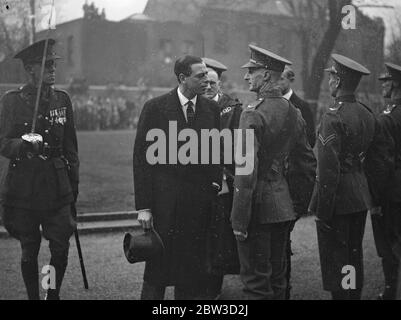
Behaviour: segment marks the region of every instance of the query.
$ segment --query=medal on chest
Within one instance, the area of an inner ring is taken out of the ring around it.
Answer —
[[[63,125],[65,124],[67,120],[66,115],[66,107],[63,107],[59,108],[50,110],[50,116],[49,121],[52,126],[55,124]]]

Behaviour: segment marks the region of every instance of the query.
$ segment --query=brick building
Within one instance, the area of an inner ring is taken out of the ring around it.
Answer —
[[[205,55],[219,60],[228,66],[229,70],[226,74],[228,79],[241,87],[244,83],[243,79],[244,71],[238,68],[249,59],[248,43],[252,43],[268,49],[291,60],[296,76],[295,88],[302,91],[302,80],[300,75],[302,68],[302,44],[297,31],[297,19],[285,5],[284,1],[269,0],[265,1],[255,0],[149,0],[143,13],[158,21],[180,21],[184,23],[196,25],[204,36],[204,49]],[[377,78],[383,67],[384,43],[384,26],[381,20],[372,20],[357,10],[357,28],[353,30],[342,30],[336,44],[334,51],[352,57],[368,67],[372,72],[372,76],[364,80],[361,87],[367,90],[378,90]]]
[[[58,40],[58,50],[65,60],[59,64],[57,82],[66,83],[72,78],[86,78],[90,85],[105,85],[111,83],[134,86],[142,79],[147,81],[149,85],[170,87],[176,83],[172,72],[174,60],[179,56],[185,53],[211,57],[220,60],[230,68],[225,77],[236,87],[244,87],[243,72],[239,67],[249,59],[248,44],[253,43],[277,53],[291,60],[296,74],[295,88],[302,91],[302,44],[297,31],[297,19],[280,1],[268,0],[148,0],[143,14],[135,14],[119,22],[96,19],[81,18],[58,25],[51,35]],[[342,30],[334,51],[354,58],[367,66],[372,72],[372,76],[364,80],[362,88],[371,92],[378,89],[377,77],[383,67],[384,27],[381,20],[373,20],[363,15],[358,11],[357,29],[353,30]],[[21,82],[23,75],[19,63],[8,60],[0,66],[0,82]],[[43,37],[45,33],[39,33],[38,38]]]

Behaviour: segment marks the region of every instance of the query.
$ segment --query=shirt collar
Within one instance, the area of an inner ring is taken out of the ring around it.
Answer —
[[[211,99],[217,102],[219,101],[220,97],[220,95],[218,94],[216,94],[215,97],[214,97]]]
[[[293,90],[290,88],[288,92],[284,95],[283,94],[283,98],[287,99],[285,100],[290,100],[291,97],[293,93]]]
[[[180,101],[182,107],[186,107],[187,102],[189,101],[181,92],[179,86],[177,89],[178,97]],[[191,100],[193,104],[193,108],[195,109],[196,104],[197,100],[197,95],[192,99]]]

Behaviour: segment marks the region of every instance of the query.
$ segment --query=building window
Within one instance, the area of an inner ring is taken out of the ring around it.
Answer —
[[[183,55],[187,54],[188,55],[194,55],[194,43],[193,41],[189,41],[187,40],[182,43],[181,51]]]
[[[215,39],[214,48],[217,53],[227,53],[228,51],[228,25],[223,23],[218,23],[217,25],[216,23],[215,35]]]
[[[73,66],[73,50],[74,40],[73,36],[69,36],[67,39],[67,62],[69,66]]]
[[[159,43],[159,46],[160,58],[165,64],[169,64],[172,63],[172,53],[173,45],[171,40],[169,39],[161,39]]]

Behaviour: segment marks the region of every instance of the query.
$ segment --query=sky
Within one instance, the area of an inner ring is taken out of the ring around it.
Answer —
[[[100,9],[105,8],[106,12],[106,18],[109,20],[118,21],[123,19],[135,13],[142,12],[146,4],[147,0],[89,0],[86,2],[90,3],[94,2],[95,6]],[[57,23],[61,23],[67,21],[79,18],[83,16],[83,11],[82,7],[86,0],[55,0],[55,4],[57,9]]]

